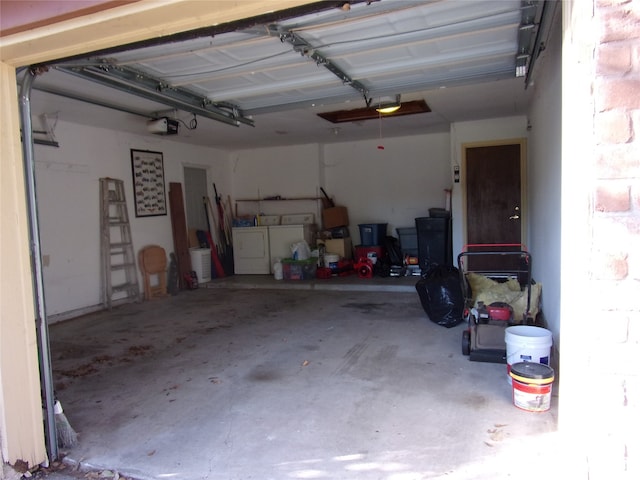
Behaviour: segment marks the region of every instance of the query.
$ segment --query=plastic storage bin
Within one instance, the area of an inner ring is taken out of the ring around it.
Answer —
[[[403,254],[405,255],[409,255],[414,257],[418,257],[418,248],[417,229],[414,227],[408,227],[404,228],[395,228],[398,234],[400,247]]]
[[[374,246],[383,245],[386,235],[387,227],[387,223],[380,223],[376,224],[359,224],[360,233],[361,241],[361,246]]]
[[[443,208],[429,208],[429,216],[433,218],[449,218],[451,214],[450,213],[450,212]]]
[[[415,219],[417,233],[419,265],[424,273],[434,264],[452,266],[452,258],[451,229],[451,219],[444,217],[421,217]]]
[[[282,260],[283,274],[284,280],[310,280],[316,278],[317,264],[317,258],[313,257],[306,260],[295,260],[288,258]]]
[[[211,251],[209,248],[189,248],[192,268],[196,273],[198,279],[198,283],[205,283],[211,281],[212,277],[211,260],[212,262]]]

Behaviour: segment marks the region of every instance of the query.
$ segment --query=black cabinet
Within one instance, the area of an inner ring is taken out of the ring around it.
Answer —
[[[425,217],[415,218],[415,222],[417,235],[419,266],[424,273],[432,264],[452,266],[453,262],[452,259],[451,216],[447,217]]]

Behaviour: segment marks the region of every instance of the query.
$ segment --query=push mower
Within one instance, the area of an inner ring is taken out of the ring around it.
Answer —
[[[520,245],[502,244],[484,244],[480,245],[467,245],[464,250],[458,257],[458,265],[463,293],[465,298],[464,319],[468,326],[462,333],[462,353],[473,361],[497,363],[506,363],[505,329],[509,326],[528,322],[531,298],[531,256]],[[526,310],[522,318],[514,318],[514,310],[510,304],[500,301],[495,301],[487,305],[482,301],[476,301],[479,292],[473,292],[468,277],[469,273],[481,275],[499,283],[503,283],[513,279],[517,280],[521,290],[526,296]]]

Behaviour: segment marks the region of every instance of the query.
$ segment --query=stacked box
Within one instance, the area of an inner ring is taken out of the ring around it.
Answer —
[[[282,218],[278,215],[259,215],[257,218],[257,224],[260,226],[265,226],[280,225],[281,219]]]
[[[348,213],[346,207],[340,206],[336,206],[334,207],[326,208],[322,211],[323,225],[324,229],[330,229],[338,227],[348,226],[349,222]]]
[[[282,215],[280,224],[283,225],[315,224],[315,215],[312,213],[303,213],[301,214],[290,214]]]
[[[353,255],[352,241],[350,237],[345,238],[329,239],[322,239],[317,242],[318,246],[324,245],[326,253],[331,253],[339,255],[340,258],[351,259]]]
[[[317,258],[313,257],[306,260],[295,260],[288,258],[282,260],[283,274],[284,280],[310,280],[316,278],[317,264]]]

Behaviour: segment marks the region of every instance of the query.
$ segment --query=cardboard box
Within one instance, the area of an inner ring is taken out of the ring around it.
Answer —
[[[318,240],[318,246],[324,243],[325,247],[326,253],[331,253],[335,254],[340,255],[341,258],[349,259],[353,259],[353,254],[352,241],[350,237],[346,238],[334,239],[326,239]]]
[[[302,224],[304,225],[308,224],[311,225],[315,223],[315,215],[312,213],[304,213],[300,214],[286,214],[281,216],[281,225],[298,225]]]
[[[327,208],[322,211],[323,227],[324,229],[328,229],[345,226],[349,226],[349,222],[347,208],[342,206],[334,206],[336,207]]]
[[[258,226],[263,226],[280,225],[281,221],[281,219],[280,215],[258,215],[257,220]]]

